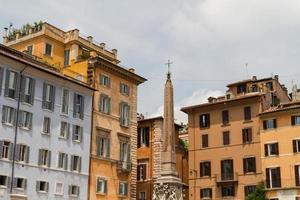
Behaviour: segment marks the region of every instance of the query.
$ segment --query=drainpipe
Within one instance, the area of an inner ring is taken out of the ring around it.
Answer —
[[[13,155],[12,168],[11,175],[10,190],[10,194],[12,194],[13,188],[13,183],[15,168],[15,162],[16,154],[15,156],[16,150],[17,139],[18,131],[18,126],[19,116],[21,97],[21,87],[22,83],[23,73],[28,66],[25,66],[20,72],[20,79],[19,83],[17,87],[18,87],[18,92],[17,107],[16,118],[15,129],[14,138]]]

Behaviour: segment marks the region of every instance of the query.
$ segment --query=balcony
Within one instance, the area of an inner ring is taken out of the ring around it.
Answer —
[[[230,183],[237,183],[238,181],[238,173],[223,173],[221,174],[217,174],[216,177],[216,182],[217,184]]]
[[[131,171],[131,162],[122,161],[118,161],[117,165],[117,169],[118,173],[127,173]]]

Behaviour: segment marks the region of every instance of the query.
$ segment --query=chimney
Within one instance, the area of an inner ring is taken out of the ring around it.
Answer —
[[[106,44],[104,43],[100,43],[100,47],[103,49],[105,49]]]
[[[93,37],[92,36],[88,36],[87,39],[91,44],[93,41]]]
[[[280,76],[276,75],[274,77],[275,80],[279,81],[279,77]]]
[[[132,72],[130,73],[135,73],[135,69],[134,68],[129,68],[128,71]]]
[[[115,58],[117,58],[117,49],[112,49],[112,53],[113,53]]]
[[[256,81],[257,80],[257,76],[252,76],[252,81]]]

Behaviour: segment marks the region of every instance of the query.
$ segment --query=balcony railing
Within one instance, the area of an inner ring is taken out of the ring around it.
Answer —
[[[217,174],[216,177],[216,182],[219,183],[237,182],[238,180],[238,173],[224,173],[220,174]]]
[[[117,169],[119,173],[128,172],[132,171],[131,170],[131,162],[123,161],[118,161],[117,165]]]

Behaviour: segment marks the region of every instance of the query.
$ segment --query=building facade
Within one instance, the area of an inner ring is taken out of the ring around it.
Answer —
[[[249,192],[253,191],[256,185],[263,180],[261,160],[260,139],[260,124],[258,114],[273,106],[277,105],[281,102],[289,102],[289,98],[285,87],[279,83],[278,76],[257,80],[256,76],[251,79],[234,83],[227,85],[228,89],[225,95],[217,98],[211,97],[208,99],[208,103],[182,108],[182,111],[188,114],[189,150],[189,199],[240,199],[245,199]]]
[[[26,55],[10,48],[0,45],[0,113],[1,117],[0,130],[0,199],[49,199],[87,199],[88,193],[89,162],[92,103],[93,88],[74,79],[66,77],[56,72],[49,66],[37,61]]]
[[[145,119],[140,119],[138,122],[137,152],[137,160],[138,164],[137,171],[137,200],[145,200],[152,199],[154,182],[160,176],[161,168],[160,168],[162,160],[161,159],[161,154],[163,123],[163,117],[157,117],[153,118]],[[185,185],[185,189],[188,190],[188,153],[181,142],[179,138],[179,131],[182,126],[175,124],[176,152],[176,170],[180,179]]]
[[[268,198],[280,200],[287,199],[300,199],[300,149],[300,137],[299,133],[300,129],[300,101],[294,101],[286,104],[282,104],[275,108],[267,110],[260,114],[260,125],[261,129],[260,138],[261,138],[262,166],[263,177],[265,184]]]
[[[4,39],[4,44],[20,51],[24,51],[36,59],[51,64],[54,69],[61,72],[67,76],[75,78],[88,84],[96,89],[93,96],[93,109],[92,135],[90,163],[89,199],[136,199],[136,166],[137,168],[136,153],[137,121],[136,117],[137,101],[137,86],[147,80],[136,74],[133,68],[125,68],[119,65],[116,49],[109,50],[104,43],[96,43],[91,36],[85,37],[76,29],[65,32],[52,25],[46,23],[42,23],[36,27],[29,28],[25,34],[7,35]]]

